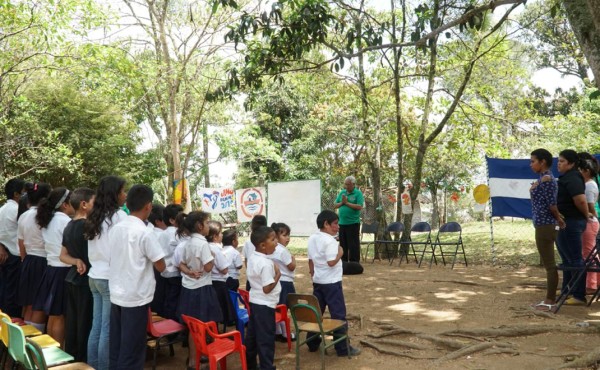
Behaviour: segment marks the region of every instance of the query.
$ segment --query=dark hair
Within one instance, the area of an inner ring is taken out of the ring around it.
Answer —
[[[334,212],[330,210],[323,210],[317,217],[317,227],[320,229],[324,228],[326,222],[330,224],[335,221],[339,219],[338,215]]]
[[[578,153],[573,150],[569,149],[568,149],[561,151],[559,154],[559,156],[563,157],[568,163],[572,163],[577,165],[579,158],[577,154]]]
[[[32,206],[37,206],[42,199],[48,196],[52,189],[50,185],[46,183],[27,183],[25,187],[27,192],[29,205]]]
[[[547,167],[551,167],[553,162],[552,154],[551,154],[548,150],[541,148],[533,150],[530,155],[535,157],[540,161],[545,161],[545,163]]]
[[[120,209],[119,200],[119,195],[126,183],[123,178],[115,176],[106,176],[100,180],[99,186],[97,190],[94,205],[84,224],[84,236],[89,240],[93,240],[96,236],[100,236],[102,229],[102,223],[106,220],[110,223],[113,215]]]
[[[599,170],[599,165],[597,159],[590,154],[586,152],[581,152],[577,154],[579,158],[578,165],[579,170],[586,170],[590,172],[590,178],[595,179],[598,174]]]
[[[271,226],[271,228],[275,231],[277,235],[282,235],[280,234],[286,233],[288,236],[291,232],[291,230],[289,226],[284,223],[273,223]]]
[[[250,224],[251,231],[253,231],[259,227],[263,226],[267,226],[267,220],[265,216],[263,215],[256,215],[252,218],[251,222],[251,226]]]
[[[141,184],[137,184],[132,186],[128,192],[126,200],[126,204],[128,209],[132,212],[137,212],[142,210],[148,203],[152,203],[153,199],[154,192],[149,186]]]
[[[155,227],[157,221],[162,221],[163,219],[163,215],[165,207],[163,205],[159,204],[153,204],[151,212],[149,216],[148,217],[148,221],[154,225]]]
[[[196,226],[198,223],[202,223],[206,220],[211,216],[207,213],[200,211],[194,211],[187,214],[180,212],[176,217],[176,222],[178,226],[177,235],[181,237],[185,235],[190,236],[198,231],[197,230]]]
[[[14,194],[17,193],[21,193],[24,189],[25,185],[25,181],[21,179],[13,178],[8,181],[5,185],[5,192],[7,200],[10,199],[14,199]]]
[[[252,243],[257,249],[261,242],[263,242],[267,239],[270,234],[275,232],[271,227],[265,226],[259,226],[259,227],[252,231],[250,238],[250,239]]]
[[[17,220],[19,219],[21,215],[27,211],[30,207],[29,203],[29,199],[27,193],[25,193],[20,199],[18,203],[18,207]]]
[[[237,230],[235,229],[228,229],[223,232],[223,245],[232,245],[234,240],[237,238]]]
[[[209,230],[208,234],[206,238],[208,242],[213,242],[218,236],[221,232],[222,228],[222,224],[218,221],[213,220],[208,222]]]
[[[41,199],[38,205],[36,217],[36,221],[40,228],[46,228],[51,221],[55,213],[60,206],[66,202],[69,202],[70,191],[66,188],[60,187],[51,191],[48,197]]]
[[[77,211],[80,207],[82,201],[89,202],[95,194],[94,190],[89,188],[83,187],[82,188],[78,188],[74,190],[70,196],[70,203],[73,208]]]
[[[163,213],[163,222],[168,226],[176,226],[171,223],[170,219],[176,219],[178,214],[182,212],[183,212],[183,208],[181,205],[177,204],[169,204],[164,208]]]

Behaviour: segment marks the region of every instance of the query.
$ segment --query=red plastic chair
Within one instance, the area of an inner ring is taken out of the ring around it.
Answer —
[[[287,306],[284,304],[280,304],[276,306],[275,319],[275,323],[283,322],[285,323],[287,338],[288,351],[291,352],[291,328],[290,319],[289,319]],[[249,292],[242,289],[238,289],[238,292],[244,301],[247,308],[248,313],[249,317],[251,315],[250,306]]]
[[[288,316],[288,309],[286,305],[284,304],[280,304],[276,306],[275,319],[276,324],[280,322],[284,322],[286,330],[287,338],[288,352],[292,351],[291,350],[291,335],[290,320]]]
[[[149,307],[148,312],[147,333],[150,337],[149,340],[155,340],[153,355],[153,362],[152,369],[156,370],[156,361],[157,353],[160,348],[162,339],[166,339],[166,342],[163,342],[162,345],[168,345],[170,349],[170,356],[174,357],[174,351],[173,344],[182,341],[182,336],[178,334],[184,331],[186,327],[173,320],[167,319],[154,322],[152,313]]]
[[[218,334],[216,323],[211,321],[207,323],[186,315],[181,315],[188,327],[192,338],[196,347],[196,370],[200,370],[200,361],[201,355],[208,356],[209,362],[210,370],[217,370],[217,361],[221,370],[226,370],[226,357],[230,354],[238,352],[241,360],[242,370],[247,370],[246,355],[246,348],[242,343],[241,336],[238,331],[229,332],[222,334]],[[207,343],[208,338],[211,338],[213,342]]]

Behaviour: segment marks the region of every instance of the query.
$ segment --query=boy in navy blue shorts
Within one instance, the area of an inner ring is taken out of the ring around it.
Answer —
[[[346,309],[343,292],[342,281],[343,272],[341,259],[343,251],[338,242],[334,237],[339,231],[338,218],[337,214],[330,210],[324,210],[317,216],[317,225],[320,230],[309,238],[308,245],[309,271],[313,281],[313,294],[317,297],[322,312],[328,307],[332,319],[336,319],[346,321]],[[335,344],[336,354],[341,357],[350,355],[355,356],[360,354],[360,349],[347,345],[345,341],[341,341]],[[318,350],[321,342],[321,338],[314,338],[307,343],[310,352],[314,352]],[[346,326],[334,333],[334,340],[347,333],[347,323]],[[317,333],[310,336],[318,336]]]
[[[271,227],[261,226],[251,233],[251,242],[256,248],[248,258],[247,271],[247,278],[251,286],[250,295],[250,313],[246,338],[248,370],[257,369],[257,353],[261,370],[274,370],[276,366],[273,365],[275,348],[275,308],[278,303],[281,287],[279,281],[281,275],[279,269],[267,256],[273,253],[277,245],[276,233]]]

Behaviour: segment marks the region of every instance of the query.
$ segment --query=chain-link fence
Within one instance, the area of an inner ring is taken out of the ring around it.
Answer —
[[[443,199],[440,202],[440,210],[434,213],[432,201],[425,195],[420,196],[418,202],[414,205],[413,224],[420,221],[425,221],[433,225],[445,222],[455,221],[462,225],[462,236],[469,263],[484,264],[510,265],[514,266],[539,264],[539,257],[535,244],[533,227],[530,220],[505,217],[495,217],[490,221],[489,213],[482,206],[478,207],[472,199],[465,194],[456,201]],[[396,220],[396,214],[397,204],[395,187],[383,190],[382,201],[382,207],[385,213],[385,219],[388,224]],[[372,224],[376,218],[376,208],[374,204],[371,189],[362,189],[365,199],[365,206],[361,212],[361,219],[363,224]],[[334,209],[334,203],[339,191],[323,191],[321,199],[321,209]],[[361,235],[364,241],[374,240],[372,234]],[[432,218],[435,213],[440,214],[438,222],[432,222]],[[433,240],[437,234],[437,228],[430,234]]]

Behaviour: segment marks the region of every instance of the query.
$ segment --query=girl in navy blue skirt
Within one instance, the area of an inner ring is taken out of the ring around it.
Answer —
[[[66,293],[65,278],[71,266],[60,261],[64,229],[70,221],[75,212],[70,203],[71,192],[65,188],[55,188],[48,197],[40,201],[37,211],[36,220],[38,225],[42,230],[42,235],[47,256],[48,265],[36,294],[36,299],[33,305],[33,311],[41,311],[48,316],[47,333],[63,345],[64,339],[64,313],[66,306]]]
[[[26,184],[27,196],[30,208],[19,217],[17,235],[20,255],[23,262],[21,266],[21,274],[19,282],[19,287],[17,299],[19,304],[23,307],[23,317],[26,323],[33,325],[41,331],[45,331],[46,315],[42,312],[33,312],[32,306],[36,298],[36,294],[47,266],[46,255],[41,228],[39,226],[36,221],[37,207],[41,200],[47,197],[51,190],[51,185],[43,183]]]
[[[181,260],[179,267],[182,273],[182,288],[180,296],[178,314],[179,318],[183,314],[196,318],[204,322],[212,321],[221,322],[223,318],[219,302],[212,284],[211,273],[214,263],[214,259],[205,236],[209,233],[209,215],[203,212],[195,211],[187,215],[180,213],[176,220],[179,236],[188,235],[190,238],[182,251]],[[196,352],[193,340],[189,337],[189,368],[195,368],[196,360]]]

